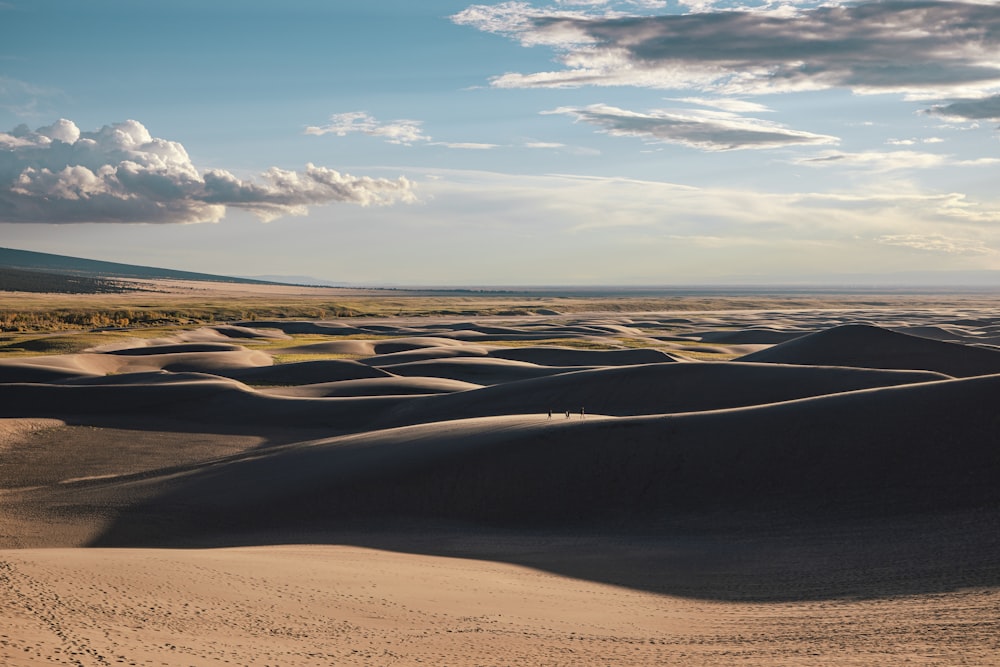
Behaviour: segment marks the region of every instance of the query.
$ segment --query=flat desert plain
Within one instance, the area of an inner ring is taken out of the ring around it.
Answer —
[[[926,306],[914,302],[839,308],[560,314],[500,317],[405,317],[254,321],[182,329],[43,334],[8,339],[0,359],[0,662],[4,665],[773,665],[1000,665],[1000,302]],[[57,338],[65,353],[37,354]],[[87,336],[85,347],[65,344],[74,335]]]

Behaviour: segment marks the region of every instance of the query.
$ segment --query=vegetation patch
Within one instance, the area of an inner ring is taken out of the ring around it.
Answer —
[[[283,364],[310,361],[345,359],[354,360],[368,357],[367,355],[345,354],[273,354],[274,364]]]
[[[33,356],[77,353],[93,347],[131,338],[132,336],[124,332],[83,332],[77,333],[50,335],[45,336],[31,335],[13,335],[0,337],[0,357],[23,356]]]
[[[701,361],[729,361],[744,355],[705,348],[707,349],[693,350],[688,349],[680,350],[670,350],[671,353],[688,358]]]

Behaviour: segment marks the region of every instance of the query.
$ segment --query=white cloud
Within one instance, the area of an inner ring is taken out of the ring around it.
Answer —
[[[735,94],[759,94],[843,87],[860,93],[889,92],[940,96],[951,91],[991,91],[1000,85],[1000,5],[933,0],[919,3],[869,2],[846,6],[823,6],[786,12],[717,11],[683,15],[637,16],[596,15],[553,9],[538,9],[522,2],[472,6],[452,17],[453,22],[512,37],[525,45],[553,46],[563,67],[555,71],[501,74],[491,81],[497,87],[631,86],[712,90]]]
[[[875,151],[856,152],[824,151],[817,156],[799,159],[795,163],[803,166],[816,167],[847,166],[878,172],[885,172],[906,169],[925,169],[952,163],[949,156],[937,154],[903,150],[885,152]]]
[[[431,145],[437,145],[446,147],[451,149],[470,150],[490,150],[502,147],[498,144],[473,142],[432,142]]]
[[[421,128],[422,122],[417,120],[401,119],[388,122],[380,122],[365,111],[357,111],[331,115],[327,124],[320,126],[308,126],[305,130],[305,134],[314,135],[334,134],[341,137],[354,133],[358,133],[383,138],[390,143],[408,146],[418,142],[428,141],[432,138],[424,134]]]
[[[954,255],[996,255],[998,251],[988,246],[982,239],[958,238],[949,237],[939,234],[896,234],[879,236],[875,240],[879,243],[887,245],[904,247],[932,253]]]
[[[814,157],[797,159],[795,163],[803,166],[818,167],[848,166],[852,168],[860,168],[874,172],[885,172],[909,169],[926,169],[944,166],[964,166],[968,167],[991,166],[1000,162],[1000,158],[982,158],[970,160],[959,160],[950,155],[903,150],[885,152],[869,151],[852,153],[836,151],[825,151]]]
[[[94,132],[81,132],[73,122],[63,119],[33,131],[23,124],[9,133],[0,133],[0,222],[33,223],[113,222],[188,223],[221,220],[228,206],[246,210],[266,220],[286,215],[304,215],[309,206],[343,201],[366,206],[413,200],[412,184],[403,177],[394,180],[357,177],[309,164],[303,172],[272,168],[262,174],[258,181],[243,180],[226,171],[216,169],[199,172],[180,143],[153,137],[141,123],[131,120],[106,126]]]
[[[643,113],[626,110],[603,104],[595,104],[585,107],[562,107],[542,113],[571,115],[577,119],[597,126],[611,135],[641,137],[653,141],[680,144],[709,151],[771,148],[801,144],[826,144],[838,142],[836,137],[789,129],[780,124],[742,116],[724,111],[690,110],[656,110]]]
[[[732,98],[713,98],[688,97],[684,98],[677,98],[676,101],[702,106],[710,107],[733,113],[762,113],[774,111],[773,109],[762,104],[751,102],[745,100]]]
[[[809,192],[772,193],[721,187],[695,187],[667,182],[557,174],[530,176],[476,172],[440,171],[438,180],[422,185],[438,202],[454,195],[457,206],[464,197],[475,197],[473,208],[495,210],[518,220],[525,209],[534,209],[539,219],[550,220],[555,227],[570,225],[575,229],[653,227],[672,234],[705,234],[710,230],[722,236],[732,232],[743,236],[752,228],[770,235],[816,238],[833,235],[866,236],[911,233],[931,233],[928,228],[955,227],[980,229],[980,223],[1000,223],[1000,202],[974,201],[961,192],[930,192],[898,185],[876,191],[877,184],[849,192]]]

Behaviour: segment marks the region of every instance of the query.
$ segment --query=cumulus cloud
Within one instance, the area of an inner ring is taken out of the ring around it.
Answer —
[[[23,124],[8,133],[0,133],[0,222],[29,223],[120,222],[155,223],[189,223],[221,220],[228,207],[248,210],[266,221],[285,215],[305,215],[308,206],[336,202],[376,205],[413,200],[412,184],[402,176],[396,180],[357,177],[309,164],[303,172],[272,168],[263,173],[257,181],[241,179],[222,169],[197,170],[181,143],[153,137],[141,123],[131,120],[106,126],[94,132],[83,132],[71,121],[63,119],[33,131]]]
[[[838,138],[789,129],[779,124],[722,111],[696,110],[658,110],[642,113],[601,104],[584,107],[562,107],[542,113],[570,115],[581,121],[598,126],[605,132],[612,135],[641,137],[653,141],[679,144],[710,151],[772,148],[800,144],[823,144],[836,143]]]
[[[1000,94],[976,99],[967,99],[955,100],[945,104],[932,106],[924,111],[927,113],[952,119],[967,120],[1000,120]]]
[[[552,72],[506,73],[491,79],[495,87],[530,87],[629,86],[715,90],[731,94],[759,94],[843,87],[860,93],[893,92],[940,97],[958,91],[988,91],[1000,84],[1000,5],[934,0],[923,2],[874,2],[796,10],[789,15],[772,12],[725,11],[653,16],[598,16],[560,9],[539,9],[522,2],[506,2],[494,6],[474,5],[452,17],[453,22],[508,36],[527,46],[546,45],[554,48],[563,67]]]
[[[356,111],[331,115],[327,124],[320,126],[310,126],[306,128],[305,133],[311,135],[334,134],[341,137],[354,133],[383,138],[390,143],[410,146],[415,143],[428,141],[432,138],[424,134],[421,127],[422,121],[402,119],[382,123],[366,112],[362,111]]]

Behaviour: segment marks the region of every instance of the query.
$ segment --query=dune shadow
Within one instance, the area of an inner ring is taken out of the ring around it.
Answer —
[[[502,417],[420,425],[280,447],[170,476],[74,491],[74,503],[103,503],[107,497],[137,497],[91,545],[107,547],[179,547],[320,542],[512,562],[571,576],[661,593],[712,599],[777,600],[891,596],[1000,585],[1000,452],[994,397],[1000,389],[1000,375],[852,392],[763,406],[677,415],[576,420]]]

